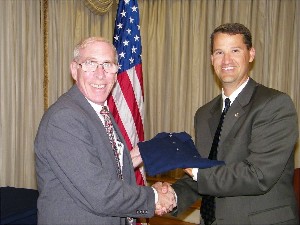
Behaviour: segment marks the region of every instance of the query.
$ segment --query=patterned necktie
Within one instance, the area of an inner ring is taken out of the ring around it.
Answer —
[[[114,131],[112,122],[109,115],[109,112],[106,106],[103,106],[103,107],[100,112],[104,119],[104,126],[108,135],[110,142],[112,146],[113,151],[118,168],[117,172],[120,179],[123,179],[123,177],[121,169],[120,161],[118,153],[117,144],[114,135]]]
[[[201,217],[203,218],[205,225],[209,225],[213,223],[215,220],[215,197],[213,196],[208,196],[208,195],[202,197],[200,212],[201,212]],[[218,145],[222,128],[222,125],[226,114],[230,106],[230,99],[226,97],[225,102],[225,107],[221,115],[217,129],[215,133],[210,153],[208,158],[214,160],[218,159],[217,158],[217,153]]]
[[[112,146],[113,151],[118,168],[117,172],[118,176],[121,180],[123,180],[123,176],[121,168],[120,161],[118,154],[117,144],[114,135],[114,131],[112,122],[109,115],[109,112],[106,106],[103,106],[103,107],[100,112],[104,119],[104,126],[109,137],[110,142]],[[131,217],[126,217],[125,224],[127,225],[131,225],[134,223],[134,219]]]

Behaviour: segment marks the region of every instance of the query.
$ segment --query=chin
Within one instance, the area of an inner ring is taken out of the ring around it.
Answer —
[[[224,82],[229,83],[227,82],[231,83],[229,82],[234,82],[236,80],[236,76],[233,74],[222,74],[220,77],[220,79]]]

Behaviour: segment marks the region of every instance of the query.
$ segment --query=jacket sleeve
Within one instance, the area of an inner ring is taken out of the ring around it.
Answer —
[[[200,196],[197,189],[197,182],[195,182],[192,178],[187,175],[185,175],[185,176],[173,184],[172,186],[177,196],[177,207],[175,211],[173,213],[175,216],[183,212],[200,198]]]

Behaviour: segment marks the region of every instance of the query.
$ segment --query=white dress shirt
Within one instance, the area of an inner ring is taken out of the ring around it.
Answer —
[[[115,130],[114,131],[114,138],[117,144],[117,148],[121,169],[122,171],[123,165],[123,156],[124,148],[124,144],[118,140]],[[104,125],[104,119],[100,112],[102,110],[103,106],[96,104],[87,99],[88,101],[91,105]],[[105,102],[104,106],[107,106],[107,102]]]
[[[248,79],[236,90],[229,96],[225,96],[223,88],[222,89],[222,95],[223,103],[222,112],[225,107],[225,99],[228,98],[230,99],[230,104],[232,104],[241,91],[242,91],[248,82],[249,80],[249,76]],[[192,168],[192,170],[193,180],[197,181],[198,168]]]

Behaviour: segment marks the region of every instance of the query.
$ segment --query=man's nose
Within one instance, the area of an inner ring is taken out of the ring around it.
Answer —
[[[103,79],[106,75],[106,73],[102,65],[99,65],[96,69],[94,73],[94,75],[101,79]]]
[[[231,54],[229,53],[224,53],[223,62],[226,63],[227,63],[231,61]]]

